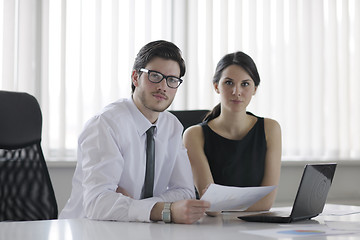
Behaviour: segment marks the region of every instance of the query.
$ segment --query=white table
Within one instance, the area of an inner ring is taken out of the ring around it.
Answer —
[[[61,240],[65,239],[74,240],[82,239],[87,240],[110,240],[114,239],[119,240],[155,239],[159,240],[163,239],[170,240],[209,240],[214,239],[218,240],[239,239],[269,239],[262,236],[246,233],[243,231],[253,230],[276,229],[280,227],[288,228],[295,225],[274,224],[264,223],[251,223],[242,221],[236,218],[242,213],[235,213],[224,213],[217,217],[210,217],[206,216],[198,222],[191,225],[156,223],[137,223],[101,221],[96,221],[84,219],[58,220],[18,222],[0,222],[0,240],[43,240],[41,239]],[[319,216],[309,221],[303,221],[294,224],[304,224],[307,226],[323,226],[329,221],[348,226],[359,226],[360,222],[360,213],[341,216]],[[314,239],[360,239],[360,227],[359,232],[349,235],[318,236]],[[341,205],[331,205],[331,209],[338,210],[344,210],[359,211],[360,207]]]

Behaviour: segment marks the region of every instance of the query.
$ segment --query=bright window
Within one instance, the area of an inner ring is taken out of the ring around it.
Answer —
[[[187,72],[171,109],[211,109],[219,100],[212,87],[211,79],[217,62],[224,54],[235,51],[243,51],[253,57],[260,72],[261,84],[248,110],[259,116],[274,118],[281,123],[283,136],[283,159],[319,160],[360,159],[360,80],[360,27],[360,1],[354,0],[329,1],[325,0],[308,1],[292,0],[133,0],[112,1],[108,0],[46,0],[10,1],[0,0],[0,56],[0,89],[26,91],[36,96],[42,107],[44,123],[43,130],[43,146],[47,159],[74,159],[77,145],[77,138],[85,122],[107,104],[119,98],[130,96],[130,74],[135,55],[142,46],[152,40],[163,39],[172,41],[182,49],[187,65]]]

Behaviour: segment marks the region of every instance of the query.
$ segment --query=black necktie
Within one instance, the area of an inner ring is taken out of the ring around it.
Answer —
[[[147,140],[146,138],[147,143],[146,152],[146,170],[144,186],[144,198],[148,198],[153,196],[154,175],[155,163],[155,142],[153,137],[155,128],[155,126],[153,126],[148,129],[146,133],[147,135]]]

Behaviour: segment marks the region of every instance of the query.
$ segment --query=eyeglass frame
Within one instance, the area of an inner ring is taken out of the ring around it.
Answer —
[[[166,83],[169,88],[176,89],[180,86],[183,81],[183,80],[177,77],[170,75],[167,76],[157,71],[153,70],[145,69],[146,68],[142,68],[138,70],[141,72],[149,73],[148,74],[148,80],[153,83],[158,83],[162,82],[163,79],[167,80],[166,81]],[[153,72],[161,75],[162,77],[160,81],[154,81],[150,80],[150,73]],[[177,87],[171,87],[168,82],[168,79],[169,77],[177,79],[179,83],[178,83]]]

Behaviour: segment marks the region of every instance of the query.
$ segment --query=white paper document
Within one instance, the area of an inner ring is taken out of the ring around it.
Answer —
[[[224,186],[216,184],[211,184],[201,199],[207,201],[211,203],[211,208],[207,211],[217,211],[236,210],[240,211],[245,210],[268,194],[276,188],[276,186],[247,187],[234,187]]]

